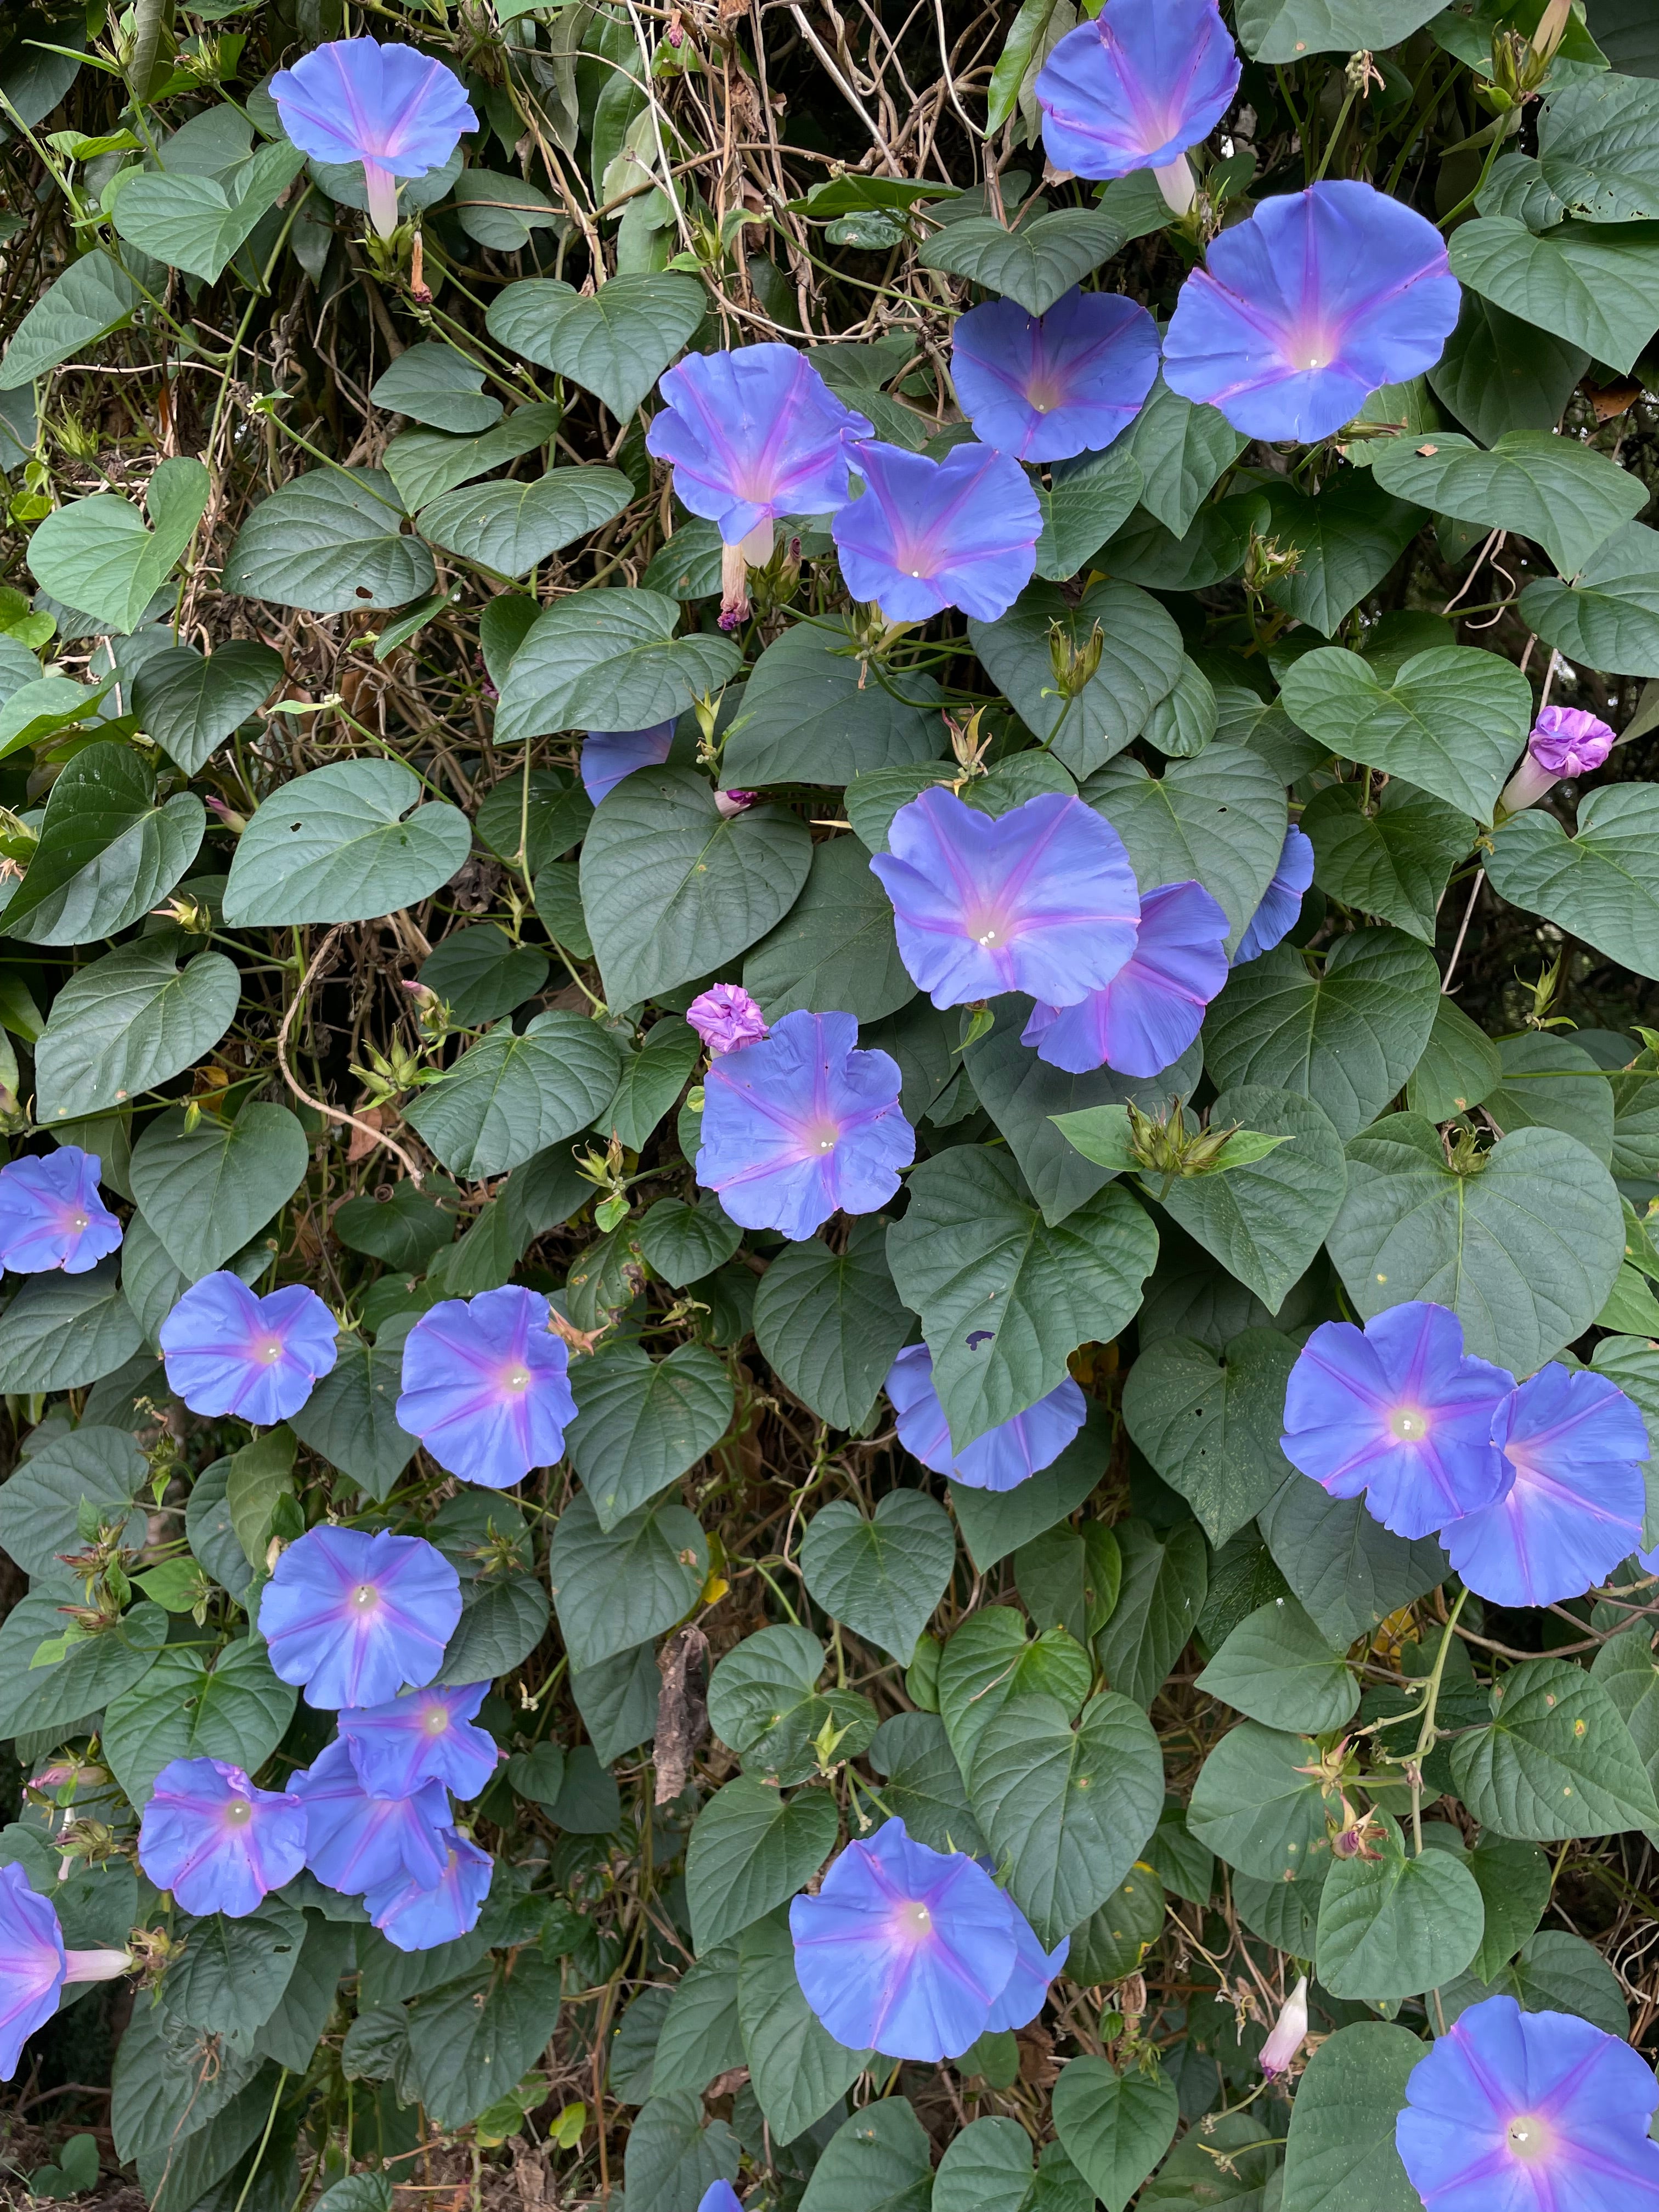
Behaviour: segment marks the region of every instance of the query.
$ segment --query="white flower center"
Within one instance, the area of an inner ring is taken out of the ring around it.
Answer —
[[[89,1225],[89,1216],[83,1212],[78,1212],[73,1215],[71,1224],[76,1231],[84,1231]]]
[[[283,1346],[279,1339],[273,1337],[264,1340],[258,1346],[258,1357],[267,1364],[275,1364],[282,1359],[283,1353]]]
[[[378,1604],[380,1594],[374,1585],[361,1583],[352,1592],[351,1603],[360,1611],[367,1611]]]
[[[449,1724],[449,1715],[447,1708],[440,1703],[427,1708],[422,1718],[422,1726],[428,1735],[434,1736],[446,1732]]]
[[[1412,1443],[1423,1440],[1428,1433],[1429,1423],[1425,1415],[1419,1410],[1411,1407],[1398,1407],[1390,1414],[1389,1424],[1391,1433],[1400,1441]]]
[[[926,1904],[919,1900],[906,1900],[894,1908],[893,1918],[896,1930],[902,1937],[918,1941],[932,1932],[931,1913]]]
[[[508,1370],[504,1379],[506,1388],[516,1393],[522,1393],[527,1389],[532,1379],[529,1370],[520,1364]]]
[[[225,1808],[224,1818],[228,1825],[238,1827],[246,1826],[252,1818],[252,1807],[248,1800],[239,1797],[230,1801]]]
[[[1553,2131],[1542,2119],[1534,2115],[1522,2114],[1511,2119],[1505,2132],[1510,2150],[1517,2157],[1528,2162],[1547,2158],[1553,2147]]]

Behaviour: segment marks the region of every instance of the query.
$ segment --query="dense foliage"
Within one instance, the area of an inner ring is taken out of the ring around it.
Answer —
[[[389,2212],[390,2204],[627,2201],[631,2212],[694,2212],[712,2183],[805,2212],[1416,2212],[1395,2133],[1411,2072],[1463,2013],[1497,1993],[1652,2048],[1659,1674],[1644,1540],[1581,1596],[1514,1605],[1464,1587],[1434,1534],[1396,1534],[1285,1457],[1285,1387],[1312,1330],[1428,1300],[1511,1378],[1583,1365],[1659,1423],[1659,535],[1641,522],[1659,463],[1659,27],[1644,0],[1227,0],[1243,71],[1191,162],[1191,206],[1141,166],[1101,184],[1046,164],[1036,78],[1079,15],[1071,2],[463,0],[33,0],[0,19],[0,459],[9,488],[0,620],[0,1097],[12,1159],[95,1155],[114,1231],[61,1267],[11,1251],[0,1333],[9,1474],[0,1489],[0,1850],[79,1951],[131,1950],[129,1978],[70,1983],[18,2065],[1,2188],[69,2197],[124,2170],[159,2212]],[[1036,574],[1005,611],[884,615],[849,587],[872,556],[817,509],[765,525],[736,591],[718,528],[676,497],[658,379],[697,355],[781,340],[888,446],[939,462],[969,444],[951,328],[988,299],[1042,316],[1078,287],[1138,302],[1170,367],[1101,448],[1000,468],[1002,523],[1036,499]],[[270,1792],[343,1755],[332,1710],[301,1695],[260,1598],[317,1529],[425,1538],[459,1583],[436,1686],[489,1685],[476,1717],[500,1754],[453,1832],[489,1881],[476,1929],[423,1949],[310,1865],[240,1912],[190,1911],[138,1866],[138,1825],[171,1762],[221,1760]],[[893,820],[941,785],[988,823],[1058,793],[1110,823],[1140,890],[1201,884],[1237,952],[1300,825],[1313,885],[1212,992],[1195,1042],[1149,1077],[1054,1065],[1018,993],[935,1006],[905,943]],[[1446,240],[1455,329],[1311,442],[1255,434],[1181,392],[1170,319],[1210,246],[1310,185],[1365,182]],[[981,1855],[1045,1948],[1070,1945],[1042,2012],[936,2064],[845,2047],[803,1994],[788,1905],[892,1815],[922,1844]],[[741,1226],[696,1173],[719,1071],[684,1012],[718,983],[744,987],[767,1024],[832,1013],[892,1063],[915,1147],[879,1196],[800,1234]],[[546,1298],[575,1412],[555,1463],[485,1488],[398,1420],[423,1315],[513,1285]],[[270,80],[327,40],[414,44],[459,75],[475,123],[378,227],[363,168],[291,144]],[[201,1412],[185,1304],[206,1279],[312,1291],[330,1313],[289,1418]],[[1072,1382],[1084,1407],[1062,1452],[1006,1491],[931,1473],[896,1436],[924,1341],[952,1456]],[[1508,784],[1546,708],[1583,709],[1620,742]],[[602,786],[586,733],[660,732]]]

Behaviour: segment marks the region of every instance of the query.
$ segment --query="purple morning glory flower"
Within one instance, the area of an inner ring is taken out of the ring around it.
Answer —
[[[696,2212],[742,2212],[741,2201],[730,2184],[722,2179],[716,2179],[703,2194]]]
[[[1328,436],[1354,417],[1370,392],[1385,384],[1408,380],[1435,365],[1458,319],[1461,294],[1439,233],[1424,216],[1364,183],[1337,180],[1263,200],[1250,218],[1221,233],[1209,246],[1206,266],[1187,277],[1164,340],[1165,382],[1183,398],[1216,405],[1237,429],[1253,438],[1309,441]]]
[[[1345,1322],[1325,1322],[1314,1331],[1293,1367],[1286,1391],[1282,1448],[1291,1462],[1338,1498],[1364,1496],[1368,1511],[1387,1528],[1407,1539],[1420,1539],[1500,1497],[1509,1480],[1499,1449],[1492,1440],[1494,1415],[1516,1386],[1507,1371],[1464,1352],[1462,1323],[1449,1309],[1416,1300],[1388,1309],[1359,1328]]]
[[[1638,2212],[1659,2209],[1659,2148],[1648,2133],[1659,2089],[1647,2061],[1628,2044],[1577,2016],[1553,2011],[1523,2012],[1512,1996],[1497,1996],[1468,2008],[1413,2069],[1395,2134],[1399,2156],[1427,2212]]]
[[[660,377],[659,389],[666,404],[650,423],[646,441],[650,453],[673,465],[675,494],[691,513],[716,523],[725,544],[743,547],[750,560],[763,562],[773,552],[773,523],[787,514],[827,514],[848,502],[850,443],[872,435],[872,425],[836,398],[804,354],[787,343],[765,343],[727,351],[690,355]]]
[[[1056,44],[1037,76],[1034,91],[1042,111],[1044,149],[1055,167],[1091,179],[1114,179],[1143,168],[1184,172],[1183,186],[1165,185],[1166,198],[1182,212],[1193,191],[1184,151],[1206,137],[1231,106],[1242,73],[1239,59],[1214,0],[1109,0],[1095,21],[1079,24]]]
[[[793,1242],[806,1239],[836,1212],[873,1212],[898,1189],[898,1171],[915,1158],[915,1132],[900,1109],[901,1071],[884,1051],[856,1049],[857,1023],[851,1014],[797,1012],[784,1016],[764,1038],[717,1056],[705,1080],[701,1146],[695,1164],[697,1183],[718,1193],[726,1214],[746,1228],[775,1228]]]
[[[855,599],[876,602],[889,622],[919,623],[950,606],[988,623],[1004,614],[1034,574],[1042,518],[1035,492],[1019,464],[1009,454],[977,443],[957,445],[939,463],[875,440],[859,447],[855,463],[866,487],[862,497],[837,511],[831,526],[844,578]]]
[[[55,1908],[31,1888],[21,1866],[14,1862],[0,1867],[0,2081],[13,2078],[26,2039],[56,2013],[59,1993],[67,1978],[67,1957]]]
[[[326,43],[272,76],[268,86],[289,139],[311,159],[333,164],[362,162],[369,213],[378,234],[389,238],[398,222],[396,179],[419,177],[447,163],[463,132],[478,127],[461,82],[447,66],[406,45],[386,45],[366,37]]]
[[[797,1895],[789,1913],[798,1980],[810,2007],[832,2037],[851,2050],[874,2046],[890,2057],[931,2061],[960,2055],[987,2030],[993,2009],[1018,1973],[1022,2002],[1026,1992],[1017,1930],[1023,1915],[975,1858],[939,1853],[908,1837],[902,1820],[892,1819],[867,1842],[851,1842],[831,1867],[817,1897]]]
[[[240,1767],[209,1758],[174,1759],[161,1770],[143,1815],[138,1849],[140,1865],[158,1888],[171,1891],[183,1909],[198,1917],[217,1911],[236,1919],[252,1913],[266,1894],[289,1882],[307,1862],[307,1817],[299,1796],[257,1789]]]
[[[1045,1954],[1034,1930],[1016,1907],[1015,1911],[1016,1957],[1014,1969],[1000,1996],[994,2002],[987,2024],[987,2032],[1010,2032],[1029,2025],[1041,2011],[1054,1978],[1063,1967],[1069,1954],[1070,1936],[1064,1936],[1053,1954]]]
[[[562,1455],[564,1431],[575,1417],[566,1345],[550,1329],[547,1298],[522,1286],[508,1285],[467,1299],[444,1300],[421,1317],[404,1340],[398,1420],[449,1472],[479,1486],[504,1489],[521,1480],[532,1468],[553,1465]]]
[[[641,768],[660,765],[668,760],[676,725],[672,720],[646,730],[631,732],[588,732],[580,755],[580,775],[589,799],[596,808],[623,780]]]
[[[889,830],[890,852],[870,862],[894,906],[898,947],[907,971],[940,1009],[1015,990],[1056,1006],[1073,1004],[1109,982],[1134,951],[1140,910],[1136,880],[1120,837],[1102,816],[1075,796],[1043,793],[994,819],[969,807],[945,787],[936,785],[897,811]]]
[[[417,1882],[391,1880],[370,1887],[363,1899],[373,1923],[395,1947],[406,1952],[425,1951],[459,1939],[475,1928],[490,1887],[493,1870],[492,1858],[453,1827],[441,1829],[438,1840],[447,1855],[444,1868],[436,1882],[425,1887]]]
[[[407,1798],[429,1783],[441,1783],[463,1800],[475,1797],[487,1786],[499,1759],[498,1746],[487,1732],[471,1724],[488,1692],[488,1683],[456,1688],[430,1687],[415,1691],[373,1707],[342,1711],[337,1727],[363,1790],[374,1796]]]
[[[304,1407],[319,1377],[332,1370],[337,1357],[337,1322],[323,1301],[305,1285],[290,1285],[260,1298],[234,1273],[219,1270],[185,1291],[161,1324],[159,1337],[170,1387],[193,1412],[211,1416],[234,1415],[258,1426],[279,1423]]]
[[[1242,938],[1232,960],[1234,967],[1252,961],[1280,943],[1300,916],[1303,898],[1312,883],[1315,859],[1311,842],[1298,826],[1289,827],[1276,871]]]
[[[128,1971],[134,1961],[125,1949],[65,1950],[55,1906],[32,1888],[21,1866],[13,1861],[0,1868],[0,2081],[12,2079],[26,2039],[55,2013],[63,1985],[112,1979]]]
[[[1042,316],[1033,316],[1010,298],[987,301],[957,319],[952,342],[952,372],[960,402],[981,441],[1029,462],[1046,462],[1106,447],[1133,422],[1156,380],[1161,356],[1157,326],[1144,307],[1115,294],[1084,293],[1074,287]]]
[[[1153,1077],[1179,1057],[1199,1035],[1206,1008],[1224,983],[1230,969],[1223,947],[1229,927],[1226,915],[1211,895],[1194,881],[1160,887],[1144,896],[1134,951],[1110,982],[1072,1006],[1036,1006],[1021,1040],[1036,1048],[1040,1060],[1073,1073],[1104,1066],[1133,1077]]]
[[[360,1783],[346,1740],[337,1736],[311,1765],[292,1777],[292,1788],[304,1809],[305,1863],[321,1882],[346,1894],[361,1894],[379,1886],[411,1882],[429,1889],[441,1880],[446,1865],[445,1834],[451,1819],[450,1800],[441,1783],[429,1780],[408,1795],[380,1796],[368,1793]]]
[[[712,1056],[728,1052],[765,1037],[769,1030],[757,1003],[741,986],[718,983],[693,1000],[684,1018],[702,1040]]]
[[[897,1433],[905,1449],[925,1467],[966,1486],[993,1492],[1010,1491],[1056,1459],[1084,1425],[1087,1407],[1081,1388],[1068,1376],[1056,1389],[1021,1413],[996,1426],[957,1452],[951,1443],[946,1418],[932,1381],[932,1355],[925,1344],[908,1346],[899,1352],[884,1385],[896,1412]]]
[[[1638,1409],[1607,1376],[1552,1362],[1512,1392],[1494,1412],[1491,1433],[1514,1480],[1483,1510],[1469,1511],[1442,1530],[1442,1539],[1462,1579],[1480,1596],[1505,1606],[1540,1606],[1581,1595],[1641,1546],[1645,1504],[1643,1464],[1650,1455],[1646,1427]]]
[[[422,1686],[436,1674],[462,1608],[459,1577],[453,1565],[425,1539],[319,1525],[284,1549],[259,1597],[259,1630],[265,1637],[273,1668],[282,1680],[304,1686],[307,1704],[319,1709],[375,1705],[392,1698],[406,1682]]]
[[[1533,805],[1560,779],[1579,777],[1602,766],[1617,739],[1612,727],[1587,711],[1552,706],[1542,708],[1528,739],[1528,750],[1500,796],[1500,808],[1505,812],[1519,811]]]
[[[122,1226],[99,1196],[100,1159],[67,1145],[50,1155],[21,1155],[0,1169],[0,1264],[13,1273],[29,1273],[60,1269],[72,1274],[87,1272],[122,1243]]]

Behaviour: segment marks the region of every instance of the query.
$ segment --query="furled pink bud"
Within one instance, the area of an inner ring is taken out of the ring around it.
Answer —
[[[760,795],[757,792],[744,790],[717,791],[715,797],[717,810],[724,817],[731,818],[745,811],[757,801]]]
[[[1299,1978],[1261,2050],[1260,2063],[1262,2073],[1270,2079],[1285,2071],[1297,2053],[1309,2031],[1308,1981],[1305,1976]]]
[[[754,999],[738,985],[717,984],[695,1000],[688,1009],[685,1017],[714,1055],[726,1053],[765,1037],[769,1029]]]
[[[1610,726],[1585,710],[1550,706],[1542,709],[1529,738],[1527,756],[1514,772],[1499,800],[1504,813],[1513,813],[1531,806],[1560,779],[1578,777],[1602,766],[1617,738]]]

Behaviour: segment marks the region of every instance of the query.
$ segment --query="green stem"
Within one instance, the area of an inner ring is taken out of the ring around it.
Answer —
[[[272,2132],[282,2094],[289,2076],[289,2069],[283,2068],[279,2075],[263,2134],[251,2168],[236,2202],[234,2212],[242,2212],[259,2169]]]
[[[1433,1667],[1428,1682],[1417,1743],[1410,1758],[1413,1841],[1415,1855],[1420,1856],[1423,1849],[1421,1832],[1422,1762],[1432,1748],[1436,1737],[1436,1714],[1439,1693],[1457,1622],[1469,1594],[1467,1587],[1460,1591],[1448,1618]]]

